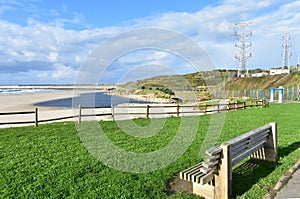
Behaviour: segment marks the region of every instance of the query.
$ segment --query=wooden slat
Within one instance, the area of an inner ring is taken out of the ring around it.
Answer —
[[[241,141],[237,143],[232,144],[231,146],[231,150],[234,151],[240,148],[245,147],[245,145],[252,144],[250,143],[254,144],[259,142],[263,139],[264,139],[270,135],[270,131],[266,131],[260,135],[258,135],[252,136],[247,139],[243,140],[243,142]]]
[[[263,147],[266,143],[265,139],[264,141],[263,141],[255,146],[246,151],[242,153],[236,157],[232,159],[232,166],[236,165],[238,163],[255,152]]]
[[[254,147],[258,144],[262,142],[266,142],[265,143],[267,142],[267,138],[262,138],[264,139],[258,140],[252,143],[248,143],[248,144],[236,149],[231,151],[231,155],[233,159],[234,158],[245,151]]]
[[[221,149],[220,145],[213,147],[205,151],[207,152],[204,152],[208,155],[213,156],[218,154],[222,152],[222,147]]]
[[[237,143],[240,141],[243,141],[241,140],[246,139],[252,135],[258,134],[265,131],[269,130],[271,127],[271,125],[269,124],[267,124],[263,126],[248,132],[243,134],[244,135],[239,136],[228,141],[226,143],[230,144]]]
[[[203,161],[202,163],[203,167],[209,169],[207,168],[212,168],[217,165],[219,164],[219,160],[216,160],[212,162]]]
[[[22,114],[20,115],[25,114],[33,114],[36,112],[34,111],[25,111],[23,112],[10,112],[0,113],[0,115],[19,115]]]
[[[202,185],[207,183],[211,181],[212,179],[213,181],[214,173],[213,171],[209,173],[202,177],[201,176],[200,183],[201,185],[202,183]]]
[[[33,121],[25,121],[21,122],[1,122],[0,125],[5,125],[18,124],[32,124],[36,122]]]
[[[200,183],[200,179],[207,174],[202,173],[199,168],[199,171],[191,175],[190,176],[190,180],[189,181],[197,183]]]
[[[206,174],[212,171],[215,173],[215,172],[218,167],[217,164],[216,166],[208,168],[202,167],[201,169],[200,167],[200,171],[205,174]]]
[[[187,180],[189,175],[190,175],[195,172],[199,171],[202,166],[202,163],[202,162],[195,165],[194,166],[187,169],[181,172],[180,173],[180,178],[184,180]]]
[[[213,156],[212,156],[205,154],[204,156],[204,160],[207,161],[213,161],[219,159],[220,159],[221,155],[222,154],[217,154]]]
[[[232,139],[226,142],[228,144],[233,145],[231,144],[236,144],[242,142],[252,136],[256,134],[260,134],[263,133],[271,128],[270,124],[266,124],[268,125],[265,125],[261,127],[251,131],[242,135]]]

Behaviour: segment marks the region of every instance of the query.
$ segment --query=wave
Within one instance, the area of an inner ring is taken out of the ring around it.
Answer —
[[[0,95],[18,94],[33,93],[50,92],[59,92],[64,90],[47,89],[0,89]]]

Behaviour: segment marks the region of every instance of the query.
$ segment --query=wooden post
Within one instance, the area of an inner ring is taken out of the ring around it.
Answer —
[[[243,109],[246,109],[246,102],[244,100],[243,105]]]
[[[277,123],[270,123],[272,132],[271,135],[271,139],[268,139],[268,143],[267,141],[265,148],[266,160],[269,161],[273,162],[278,163],[278,154],[277,137]]]
[[[114,118],[114,108],[112,104],[111,106],[111,114],[113,120]]]
[[[179,111],[180,107],[178,103],[177,105],[177,117],[179,117]]]
[[[149,115],[150,109],[149,111],[150,107],[151,106],[147,105],[146,116],[147,119],[149,119]]]
[[[81,119],[82,107],[80,103],[79,107],[78,120],[78,124],[82,123],[81,122]]]
[[[217,107],[217,111],[219,114],[220,110],[220,107],[218,102]]]
[[[35,127],[38,127],[38,108],[35,108]]]
[[[207,108],[207,104],[205,102],[204,107],[204,113],[206,116]]]
[[[236,100],[234,103],[235,109],[236,112],[238,109],[238,104]]]
[[[230,150],[230,145],[226,143],[221,145],[223,150],[222,153],[221,162],[220,166],[219,173],[215,175],[215,197],[213,198],[220,199],[228,199],[231,194],[232,190],[232,168]]]

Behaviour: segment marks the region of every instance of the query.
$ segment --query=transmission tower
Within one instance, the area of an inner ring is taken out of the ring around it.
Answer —
[[[297,70],[300,71],[300,60],[298,55],[297,66]]]
[[[250,22],[243,21],[245,22],[239,22],[234,24],[239,27],[239,32],[236,32],[235,35],[239,40],[239,42],[235,44],[235,46],[238,50],[239,51],[238,55],[235,55],[235,58],[239,61],[238,70],[238,76],[240,77],[249,76],[248,71],[248,60],[252,57],[251,50],[252,43],[247,41],[249,41],[251,36],[252,36],[252,32],[251,31],[247,31],[247,27],[252,23]]]
[[[282,37],[283,43],[282,45],[283,49],[283,54],[281,54],[281,56],[283,60],[282,70],[287,67],[289,72],[290,72],[290,61],[289,63],[290,57],[293,55],[291,54],[293,53],[289,52],[289,48],[293,47],[292,46],[290,42],[291,40],[291,35],[290,37],[289,33],[285,33],[284,37],[283,35]]]

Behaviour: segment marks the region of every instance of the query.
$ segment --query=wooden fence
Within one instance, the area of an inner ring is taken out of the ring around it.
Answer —
[[[242,109],[251,108],[266,107],[268,106],[268,102],[264,100],[258,101],[251,101],[247,104],[246,102],[238,102],[222,104],[201,104],[197,106],[193,105],[157,105],[135,106],[118,106],[110,107],[112,106],[100,107],[84,107],[79,104],[78,110],[78,114],[69,116],[52,118],[50,119],[40,119],[38,116],[38,108],[35,108],[34,111],[12,112],[0,113],[0,117],[7,115],[32,115],[33,120],[26,121],[0,122],[0,126],[2,125],[25,124],[33,124],[37,127],[41,123],[57,121],[69,119],[76,118],[78,119],[78,123],[80,123],[84,117],[97,117],[110,116],[111,118],[115,118],[119,116],[124,116],[124,118],[128,118],[128,116],[133,116],[141,118],[147,118],[158,116],[183,116],[188,115],[207,114],[224,112],[235,111]],[[83,113],[84,111],[89,109],[98,110],[100,109],[99,113]],[[104,109],[109,109],[112,111],[108,112],[100,111]]]

